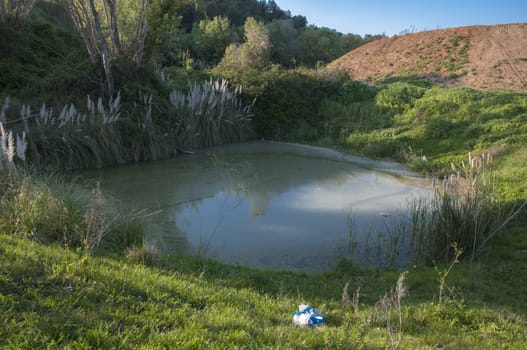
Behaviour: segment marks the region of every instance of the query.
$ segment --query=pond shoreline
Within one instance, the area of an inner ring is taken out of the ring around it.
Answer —
[[[306,144],[287,142],[260,140],[225,145],[194,151],[191,155],[211,154],[220,152],[223,153],[253,153],[257,152],[268,153],[278,152],[282,153],[308,157],[312,157],[352,163],[366,169],[380,172],[406,179],[403,182],[421,187],[429,187],[424,181],[426,178],[403,164],[387,160],[377,160],[369,158],[347,154],[332,148],[317,146]]]

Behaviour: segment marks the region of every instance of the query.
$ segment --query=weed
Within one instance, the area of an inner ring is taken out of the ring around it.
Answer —
[[[85,229],[81,236],[81,243],[84,249],[86,256],[90,256],[93,252],[100,244],[103,238],[107,233],[109,229],[109,223],[106,222],[104,210],[104,199],[100,188],[100,184],[97,182],[94,190],[93,191],[93,201],[92,208],[87,211],[84,215],[84,219]]]
[[[386,294],[378,301],[377,306],[385,318],[387,328],[389,337],[389,344],[392,349],[397,349],[401,342],[403,335],[403,321],[401,304],[401,300],[408,295],[408,291],[405,282],[407,272],[402,272],[397,281],[395,289]],[[392,319],[395,315],[397,326],[393,325]]]
[[[161,260],[161,256],[158,249],[153,243],[143,242],[141,246],[135,246],[131,247],[126,250],[125,260],[129,263],[143,264],[149,266],[157,266]]]
[[[441,306],[444,304],[445,289],[448,288],[451,293],[453,292],[452,289],[447,286],[446,281],[450,273],[454,266],[460,262],[459,258],[460,258],[463,253],[463,248],[458,247],[457,243],[452,243],[452,247],[454,251],[454,255],[453,259],[448,268],[440,271],[436,264],[434,267],[438,276],[439,288],[438,304]]]
[[[349,297],[349,285],[351,281],[351,280],[347,282],[346,283],[344,287],[343,287],[341,300],[342,298],[342,305],[343,309],[345,309],[349,306],[351,305],[353,310],[356,315],[359,314],[360,308],[360,286],[356,289],[352,296],[352,298]]]
[[[91,193],[85,188],[73,182],[67,182],[59,176],[48,175],[45,180],[35,176],[24,175],[23,177],[0,184],[0,230],[13,235],[45,243],[57,242],[68,247],[83,247],[86,255],[90,255],[99,247],[116,251],[121,251],[126,247],[139,245],[143,242],[144,232],[142,226],[135,220],[141,216],[141,212],[122,215],[108,206],[98,184]]]

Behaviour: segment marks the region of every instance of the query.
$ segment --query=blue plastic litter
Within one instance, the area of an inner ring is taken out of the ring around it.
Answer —
[[[315,309],[311,306],[306,304],[301,304],[299,307],[299,311],[294,312],[293,317],[293,324],[300,326],[309,326],[309,327],[322,324],[325,322],[325,318],[319,311]]]

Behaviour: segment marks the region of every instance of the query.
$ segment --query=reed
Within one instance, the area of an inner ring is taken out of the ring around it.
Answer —
[[[29,128],[32,161],[43,167],[45,163],[50,164],[55,168],[78,169],[95,167],[99,168],[105,165],[118,165],[126,162],[126,157],[121,146],[120,134],[115,130],[114,125],[120,118],[120,94],[115,98],[110,98],[106,106],[101,97],[95,102],[88,95],[85,112],[81,112],[72,104],[63,107],[59,115],[55,117],[53,109],[43,105],[36,116],[34,125]]]
[[[412,238],[412,245],[416,252],[417,257],[441,261],[449,261],[456,257],[455,247],[463,249],[466,255],[473,259],[482,252],[487,242],[508,222],[521,211],[521,207],[508,212],[495,194],[495,178],[493,172],[488,170],[492,160],[492,156],[486,153],[474,157],[470,152],[467,160],[458,165],[451,163],[451,173],[443,179],[441,183],[435,183],[433,195],[428,198],[421,198],[410,203]]]
[[[232,89],[226,79],[213,81],[212,79],[201,84],[194,83],[190,84],[188,93],[173,90],[170,94],[170,102],[174,109],[176,124],[176,134],[182,146],[188,148],[209,147],[222,144],[245,140],[252,134],[250,125],[253,115],[251,110],[254,103],[246,105],[241,98],[242,92],[241,86],[237,86]]]
[[[95,101],[88,95],[84,111],[79,111],[74,104],[65,105],[57,115],[54,109],[43,104],[39,110],[34,110],[28,105],[22,105],[20,109],[20,118],[12,117],[8,119],[9,99],[6,99],[1,110],[0,120],[18,130],[16,137],[16,146],[11,132],[5,131],[3,126],[0,131],[2,135],[2,163],[13,169],[12,161],[15,148],[18,158],[26,160],[38,169],[78,169],[121,164],[125,163],[127,157],[121,141],[120,133],[115,130],[114,125],[120,118],[120,106],[121,98],[119,93],[115,98],[111,98],[106,104],[101,97]]]
[[[1,120],[0,123],[0,174],[5,173],[9,176],[16,176],[18,173],[15,161],[15,155],[21,161],[25,161],[25,155],[27,146],[26,137],[26,133],[24,130],[21,135],[17,133],[14,137],[12,130],[6,130]]]
[[[138,103],[134,103],[134,113],[137,117],[135,126],[136,131],[132,130],[133,137],[128,136],[128,147],[130,154],[129,158],[135,162],[146,160],[155,160],[163,158],[168,158],[174,154],[175,144],[170,136],[173,136],[160,128],[154,121],[153,104],[153,99],[152,95],[141,95]]]

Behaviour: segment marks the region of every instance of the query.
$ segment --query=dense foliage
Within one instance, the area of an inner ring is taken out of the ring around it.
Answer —
[[[287,67],[304,66],[313,67],[318,64],[328,63],[367,41],[376,39],[381,36],[368,35],[364,37],[354,34],[343,34],[331,29],[309,26],[306,18],[298,15],[294,16],[288,11],[281,10],[274,1],[257,0],[241,1],[215,1],[209,0],[195,1],[183,0],[175,2],[163,0],[155,0],[148,14],[151,26],[147,43],[155,60],[165,67],[173,66],[188,67],[190,59],[193,65],[211,67],[218,63],[228,45],[244,43],[242,35],[248,17],[252,17],[257,21],[265,24],[269,35],[272,62]]]
[[[40,19],[33,21],[9,21],[5,23],[0,23],[0,36],[10,40],[0,40],[0,94],[4,97],[9,94],[26,101],[35,100],[39,102],[44,98],[50,103],[61,103],[68,102],[87,91],[92,91],[98,88],[98,82],[97,72],[91,65],[82,45],[80,38],[74,29],[66,24],[58,25]],[[44,9],[35,9],[48,11],[46,16],[52,16],[56,19],[65,18],[65,11],[56,5],[48,4]],[[37,12],[34,16],[39,16],[41,12]]]

